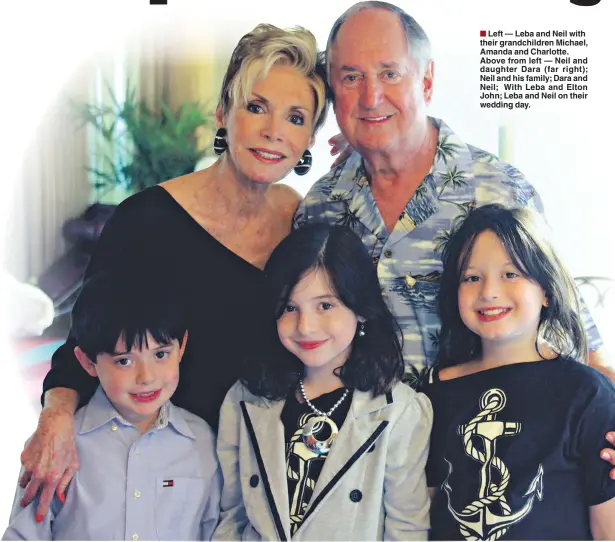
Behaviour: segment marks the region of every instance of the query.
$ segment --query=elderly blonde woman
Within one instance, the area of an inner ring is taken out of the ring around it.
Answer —
[[[203,418],[216,429],[220,407],[228,389],[238,379],[239,367],[248,352],[269,347],[266,339],[275,328],[266,299],[263,267],[273,249],[290,231],[292,217],[301,197],[290,187],[276,183],[294,169],[300,174],[312,163],[309,151],[316,132],[325,122],[326,108],[324,69],[318,56],[314,36],[305,29],[282,30],[270,25],[260,25],[241,39],[232,55],[224,80],[216,113],[218,129],[213,147],[220,158],[209,168],[171,180],[130,197],[119,206],[105,228],[87,271],[88,276],[103,269],[140,268],[144,274],[159,274],[161,288],[168,284],[180,283],[189,313],[189,335],[174,403]],[[75,357],[72,336],[54,354],[51,369],[44,381],[44,405],[36,432],[21,456],[25,468],[20,484],[26,486],[21,505],[29,504],[41,489],[37,518],[42,520],[54,495],[62,501],[68,484],[79,465],[73,438],[73,417],[75,410],[90,399],[98,383],[83,370]],[[128,513],[133,488],[129,488],[126,505]],[[126,473],[101,473],[101,476],[122,476]],[[124,443],[127,458],[132,443]],[[174,491],[171,483],[164,491]]]

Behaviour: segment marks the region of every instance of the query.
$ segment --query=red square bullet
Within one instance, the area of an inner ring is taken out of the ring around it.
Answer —
[[[480,37],[486,37],[486,31],[482,30],[480,32]]]

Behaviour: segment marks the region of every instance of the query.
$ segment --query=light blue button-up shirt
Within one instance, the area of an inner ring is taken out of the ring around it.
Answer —
[[[222,481],[216,454],[214,433],[201,418],[169,403],[164,406],[156,423],[144,434],[123,419],[108,400],[100,386],[89,403],[75,414],[75,439],[81,467],[69,485],[64,506],[55,497],[50,511],[41,523],[34,521],[38,499],[24,509],[18,505],[24,490],[18,487],[8,527],[2,540],[209,540],[218,520],[220,495]]]

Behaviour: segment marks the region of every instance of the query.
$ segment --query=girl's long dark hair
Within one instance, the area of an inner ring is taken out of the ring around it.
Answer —
[[[548,235],[548,229],[541,216],[529,208],[510,209],[498,204],[491,204],[477,208],[458,226],[443,252],[443,270],[438,305],[442,325],[440,336],[438,362],[442,367],[464,363],[478,358],[482,355],[481,338],[467,328],[461,318],[458,306],[458,289],[469,260],[477,236],[488,229],[497,235],[509,255],[514,266],[525,276],[534,281],[543,289],[550,304],[541,311],[537,336],[546,342],[562,356],[571,356],[585,363],[587,356],[587,341],[579,311],[579,304],[574,281],[557,255]]]
[[[306,273],[319,268],[326,272],[334,291],[343,304],[357,315],[365,318],[363,337],[355,333],[349,358],[339,370],[338,374],[345,386],[362,391],[370,391],[375,395],[386,393],[403,376],[404,365],[400,341],[401,334],[398,325],[382,297],[376,270],[371,258],[359,238],[347,227],[313,223],[295,230],[279,244],[272,254],[265,267],[273,308],[273,330],[277,319],[282,315],[293,289]],[[282,346],[276,334],[273,340],[273,331],[269,350],[275,353],[266,359],[250,359],[242,380],[252,393],[272,399],[283,399],[298,383],[303,374],[303,363]]]

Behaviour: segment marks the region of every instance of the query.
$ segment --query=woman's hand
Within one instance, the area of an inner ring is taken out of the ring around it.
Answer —
[[[333,156],[340,154],[336,159],[331,167],[332,170],[344,162],[349,157],[352,152],[352,149],[344,137],[341,133],[339,133],[329,139],[328,142],[332,147],[330,150],[330,154]]]
[[[24,467],[24,473],[19,482],[20,486],[25,489],[20,505],[25,506],[31,503],[41,490],[36,516],[36,520],[40,522],[46,515],[55,493],[63,504],[66,489],[75,472],[79,469],[79,464],[74,437],[74,416],[72,410],[56,406],[44,408],[41,413],[37,429],[25,448],[21,455],[21,461]]]

